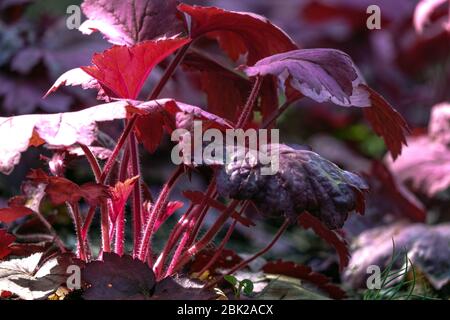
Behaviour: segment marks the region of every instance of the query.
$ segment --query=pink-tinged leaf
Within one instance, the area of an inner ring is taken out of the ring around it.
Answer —
[[[444,144],[436,143],[425,136],[408,140],[409,147],[405,149],[402,155],[395,161],[388,160],[388,165],[392,171],[401,181],[410,186],[415,190],[423,193],[430,197],[434,197],[437,194],[446,190],[450,187],[450,148]]]
[[[141,89],[153,68],[159,63],[175,51],[190,41],[190,39],[176,39],[175,38],[155,41],[146,41],[135,45],[131,47],[123,46],[115,46],[101,53],[95,54],[92,60],[93,66],[81,67],[82,70],[97,80],[109,97],[133,99],[136,99]]]
[[[192,204],[198,205],[206,201],[206,204],[218,210],[223,211],[227,209],[227,206],[220,202],[214,199],[210,198],[205,199],[206,196],[201,192],[199,191],[185,191],[184,190],[183,195],[192,202]],[[234,211],[231,216],[231,217],[239,222],[243,225],[247,227],[254,226],[255,224],[250,220],[246,218],[241,216],[238,212]]]
[[[444,144],[450,146],[450,103],[442,103],[433,107],[429,124],[428,129],[428,133],[431,139],[437,143]]]
[[[0,229],[0,260],[1,260],[6,257],[11,253],[11,249],[8,247],[15,241],[16,237],[6,232],[6,230],[2,229]]]
[[[114,187],[110,189],[111,195],[112,206],[113,210],[110,212],[112,221],[115,221],[117,217],[123,213],[126,203],[133,189],[134,185],[138,180],[140,176],[135,176],[135,177],[128,179],[124,182],[118,181]]]
[[[405,254],[413,265],[415,270],[425,276],[435,289],[439,290],[450,282],[450,252],[449,248],[450,238],[450,223],[433,226],[418,223],[414,224],[407,224],[400,222],[398,223],[371,229],[360,234],[354,241],[352,245],[354,251],[348,267],[343,274],[343,281],[354,288],[364,288],[366,285],[366,280],[371,275],[367,273],[367,266],[374,265],[380,266],[382,270],[386,268],[391,261],[394,253],[402,257],[395,262],[392,268],[392,272],[404,268]]]
[[[96,79],[95,79],[83,70],[80,68],[76,68],[66,72],[59,77],[52,86],[46,93],[43,98],[46,98],[50,94],[58,90],[62,86],[80,86],[84,89],[97,89],[99,92],[101,88]],[[100,91],[99,94],[101,96]]]
[[[182,21],[177,17],[176,0],[130,0],[126,1],[120,0],[85,0],[82,5],[82,9],[84,13],[89,19],[82,24],[79,29],[82,33],[89,34],[96,31],[101,32],[110,43],[121,45],[132,45],[145,40],[149,40],[162,37],[168,37],[176,35],[183,31]]]
[[[364,108],[364,115],[371,125],[376,134],[382,137],[391,155],[395,159],[401,154],[403,145],[407,146],[406,135],[410,132],[408,126],[404,118],[377,92],[367,86],[363,86],[370,94],[370,99],[371,103],[369,108]]]
[[[119,119],[125,119],[131,114],[145,115],[163,113],[167,119],[174,123],[176,115],[181,112],[192,115],[196,119],[215,124],[218,128],[232,128],[232,124],[220,117],[205,111],[198,107],[185,104],[169,99],[163,99],[146,102],[121,100],[88,108],[81,111],[55,114],[29,115],[5,118],[0,118],[0,137],[14,137],[14,139],[5,139],[0,145],[0,172],[7,174],[11,173],[14,167],[20,160],[21,153],[33,146],[37,147],[45,143],[52,147],[70,147],[76,144],[92,145],[97,136],[97,122],[104,122]],[[154,144],[155,137],[147,134],[146,127],[149,123],[145,123],[136,129],[140,131],[141,142],[149,138],[150,144]],[[163,127],[164,123],[155,122],[150,125]]]
[[[416,30],[419,34],[423,33],[425,28],[431,21],[431,17],[434,12],[441,6],[449,2],[446,0],[421,0],[417,5],[414,14],[414,26]],[[450,28],[450,22],[448,22],[449,26]]]
[[[205,35],[216,38],[223,50],[226,51],[230,58],[237,61],[241,55],[248,54],[247,59],[248,63],[252,64],[263,58],[274,54],[296,49],[297,47],[291,38],[279,28],[263,17],[252,13],[227,11],[219,8],[211,7],[191,6],[184,4],[179,4],[178,9],[187,14],[192,18],[191,33],[191,38],[197,38]]]
[[[0,172],[7,174],[11,173],[12,169],[20,160],[20,155],[31,146],[38,146],[44,143],[54,146],[71,146],[78,143],[89,145],[95,140],[97,132],[97,127],[96,122],[108,121],[126,118],[126,111],[125,107],[128,103],[124,101],[120,101],[109,104],[101,105],[76,112],[63,113],[46,115],[28,115],[5,118],[0,118],[0,137],[12,137],[9,139],[3,139],[0,148]]]
[[[372,170],[372,175],[378,179],[381,183],[379,193],[382,193],[386,198],[391,199],[392,203],[391,202],[392,207],[397,206],[401,214],[411,219],[411,221],[418,222],[425,222],[426,216],[426,210],[422,203],[396,179],[390,171],[383,163],[377,161],[373,163]]]
[[[401,156],[395,163],[388,158],[388,165],[398,178],[403,182],[411,186],[415,190],[432,197],[450,187],[450,148],[450,105],[446,103],[442,103],[433,107],[430,121],[428,129],[428,136],[424,136],[412,138],[408,141],[409,146]]]
[[[299,216],[299,220],[298,221],[301,226],[306,229],[310,229],[321,238],[329,244],[335,248],[338,254],[340,263],[340,269],[342,270],[348,265],[350,256],[348,245],[346,241],[339,233],[329,229],[318,219],[310,214],[305,212]]]
[[[168,203],[163,214],[159,217],[155,224],[154,228],[154,232],[156,232],[163,223],[172,215],[179,209],[183,207],[184,203],[180,201],[173,201]]]
[[[339,287],[331,282],[331,279],[322,274],[315,272],[309,267],[304,265],[300,265],[293,262],[278,260],[280,261],[270,262],[265,265],[262,270],[266,273],[277,275],[284,275],[289,277],[296,278],[303,280],[315,285],[321,290],[328,294],[332,299],[338,299],[336,300],[344,299],[347,297],[346,293]]]
[[[20,218],[30,215],[34,213],[31,209],[24,206],[14,206],[12,207],[4,208],[0,209],[0,222],[9,223],[14,221]]]

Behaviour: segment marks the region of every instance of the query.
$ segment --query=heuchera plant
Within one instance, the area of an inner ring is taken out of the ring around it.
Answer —
[[[80,86],[84,89],[95,88],[103,103],[77,112],[43,115],[27,115],[0,119],[0,172],[8,175],[20,160],[21,153],[31,147],[46,146],[54,151],[53,157],[48,159],[49,171],[31,170],[23,187],[23,194],[10,200],[9,207],[0,210],[0,221],[7,223],[28,215],[37,215],[51,233],[61,253],[69,251],[38,208],[44,195],[55,205],[65,204],[74,224],[77,240],[76,257],[85,264],[84,279],[92,285],[84,298],[124,298],[120,293],[104,290],[108,281],[102,278],[126,268],[136,271],[134,282],[147,281],[145,293],[128,290],[129,298],[154,295],[158,288],[171,285],[159,283],[183,271],[193,258],[201,254],[227,225],[228,230],[218,246],[199,271],[211,270],[220,259],[237,223],[250,227],[255,224],[243,215],[250,202],[266,215],[279,216],[284,222],[272,241],[263,249],[247,260],[240,259],[227,270],[228,275],[235,272],[269,250],[287,228],[294,224],[311,229],[337,249],[342,268],[349,263],[349,253],[339,230],[352,210],[364,213],[364,193],[369,188],[359,176],[341,169],[312,151],[294,149],[284,145],[271,146],[281,149],[280,172],[273,176],[261,176],[259,165],[240,164],[232,168],[209,166],[210,182],[205,191],[185,190],[184,195],[191,204],[181,215],[160,252],[156,250],[153,242],[156,232],[184,203],[170,200],[171,193],[182,175],[195,174],[190,166],[178,165],[155,198],[151,196],[142,178],[139,149],[141,143],[150,154],[157,149],[164,134],[180,127],[180,114],[223,130],[231,128],[274,128],[277,119],[291,104],[306,97],[319,102],[331,102],[339,106],[360,108],[377,134],[382,137],[394,160],[401,152],[408,129],[405,121],[380,94],[369,87],[348,55],[340,51],[329,49],[300,49],[288,35],[265,18],[252,13],[227,11],[217,8],[178,4],[173,0],[143,0],[132,6],[121,0],[85,0],[82,7],[88,19],[79,29],[84,33],[101,32],[114,46],[92,57],[92,64],[68,71],[61,76],[45,95],[50,95],[62,86]],[[205,109],[168,98],[160,99],[162,91],[181,64],[188,71],[194,70],[201,73],[202,88],[207,95],[208,104]],[[96,181],[80,185],[66,178],[64,168],[70,157],[86,157]],[[316,279],[336,297],[341,295],[329,287],[324,279],[313,275],[310,268],[283,262],[266,266],[266,270],[276,270],[308,279]],[[113,148],[101,145],[97,123],[122,119],[125,125]],[[228,58],[238,63],[234,70],[220,63],[195,45],[201,39],[215,40]],[[92,254],[90,242],[90,225],[98,211],[101,219],[101,249],[98,256]],[[171,55],[174,55],[157,84],[150,93],[142,92],[145,82],[156,66]],[[127,202],[131,202],[133,239],[131,253],[125,250],[125,211]],[[0,259],[10,255],[14,237],[0,229]],[[212,208],[221,212],[214,223],[206,229],[204,223]],[[90,206],[86,213],[80,212],[81,199]],[[103,266],[107,272],[99,273],[94,269]],[[262,116],[259,120],[253,115],[258,110]],[[230,200],[221,203],[220,196]],[[145,263],[151,270],[142,269]]]

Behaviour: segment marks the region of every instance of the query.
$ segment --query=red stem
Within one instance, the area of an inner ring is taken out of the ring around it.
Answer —
[[[140,179],[140,167],[138,155],[138,145],[137,140],[134,133],[132,133],[129,138],[129,145],[131,165],[131,176],[139,176],[139,180],[134,184],[132,198],[132,213],[133,225],[134,247],[133,256],[137,256],[137,251],[140,241],[139,237],[142,229],[143,213],[142,206],[142,195]],[[118,230],[118,232],[122,232],[124,230]],[[121,223],[119,219],[117,223]]]
[[[246,124],[247,124],[251,117],[254,105],[259,93],[262,84],[263,78],[258,76],[256,79],[252,89],[251,93],[241,114],[237,122],[236,127],[237,128],[244,128]]]
[[[161,273],[166,260],[175,245],[178,241],[183,232],[189,224],[190,219],[192,219],[188,217],[191,215],[192,210],[196,207],[191,204],[187,210],[182,216],[177,223],[169,236],[167,241],[163,250],[156,261],[153,270],[158,277]]]
[[[178,262],[174,272],[179,270],[184,264],[188,262],[190,258],[205,248],[214,238],[220,230],[226,221],[232,214],[236,207],[239,205],[240,201],[234,199],[231,204],[225,209],[213,225],[203,237],[203,238],[189,248],[181,257]]]
[[[245,267],[250,263],[266,253],[270,250],[283,234],[286,230],[290,224],[289,220],[286,219],[275,235],[271,242],[265,247],[254,255],[248,259],[243,261],[234,267],[225,274],[225,275],[229,275]],[[223,279],[223,276],[216,280],[212,283],[208,285],[208,287],[212,287]]]
[[[101,176],[102,172],[101,168],[96,158],[93,154],[89,147],[83,144],[80,144],[80,146],[85,154],[86,157],[90,165],[94,175],[97,183],[101,182],[100,181]]]
[[[150,249],[151,241],[153,234],[154,227],[156,222],[161,215],[163,210],[166,208],[167,203],[170,192],[178,178],[181,176],[184,171],[183,166],[178,166],[172,175],[166,183],[160,193],[155,203],[149,216],[148,220],[145,225],[143,234],[139,248],[138,253],[138,258],[142,261],[146,261],[149,254],[151,255]]]
[[[68,201],[67,206],[68,210],[72,217],[75,228],[77,238],[78,246],[78,258],[84,261],[86,261],[87,254],[84,246],[85,242],[81,235],[82,221],[81,215],[79,211],[79,208],[78,203],[69,203]]]
[[[118,140],[118,141],[111,155],[104,166],[102,174],[99,183],[104,183],[110,172],[115,162],[120,151],[124,145],[133,129],[138,117],[135,113],[132,117],[127,123],[125,128]]]
[[[182,47],[178,52],[165,71],[164,75],[163,76],[157,85],[149,95],[148,94],[147,100],[153,100],[157,99],[157,98],[163,89],[184,57],[192,42],[190,42]]]
[[[210,260],[199,273],[200,276],[204,273],[218,260],[222,253],[231,236],[234,231],[235,227],[237,223],[237,220],[234,220],[230,226],[225,236],[213,256]]]

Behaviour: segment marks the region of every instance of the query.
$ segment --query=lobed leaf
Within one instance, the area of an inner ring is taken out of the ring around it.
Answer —
[[[308,213],[304,213],[299,216],[298,224],[306,229],[310,229],[321,238],[336,249],[339,257],[339,264],[341,272],[349,263],[350,254],[347,241],[337,232],[329,229],[322,224],[320,220]]]
[[[242,68],[249,77],[272,75],[278,78],[287,95],[291,96],[290,90],[296,91],[301,95],[297,97],[306,96],[318,102],[332,102],[338,105],[346,107],[354,106],[364,108],[364,114],[376,133],[383,138],[394,159],[401,153],[402,145],[406,143],[405,135],[409,130],[406,122],[398,112],[378,93],[366,85],[357,68],[349,56],[341,51],[332,49],[302,49],[271,56],[257,62],[254,66]]]
[[[222,48],[232,60],[238,60],[241,55],[247,54],[247,60],[250,65],[265,57],[278,53],[296,49],[296,45],[288,35],[265,18],[252,13],[228,11],[214,7],[191,6],[186,4],[179,4],[178,9],[191,17],[192,21],[190,28],[190,34],[191,38],[195,39],[206,35],[216,39]]]
[[[83,12],[89,19],[80,26],[79,30],[86,34],[90,34],[95,31],[99,31],[106,37],[109,42],[119,45],[132,45],[147,40],[164,37],[170,37],[178,34],[183,30],[182,21],[177,18],[177,11],[176,9],[177,1],[173,0],[99,0],[84,0],[82,6]]]

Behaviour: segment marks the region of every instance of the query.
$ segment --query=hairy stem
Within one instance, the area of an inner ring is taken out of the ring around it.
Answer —
[[[73,220],[74,225],[76,233],[77,239],[78,254],[78,258],[84,261],[86,261],[87,255],[85,248],[85,242],[81,235],[82,235],[81,228],[82,230],[82,220],[80,212],[78,203],[71,203],[67,202],[67,207],[70,214]]]
[[[269,251],[275,244],[283,234],[286,230],[290,224],[289,220],[286,219],[275,235],[271,242],[268,245],[248,259],[243,261],[234,267],[225,274],[225,275],[229,275],[245,267],[253,261],[255,260]],[[208,285],[208,287],[212,287],[223,279],[223,276],[216,280],[212,283]]]
[[[162,269],[168,256],[173,249],[175,245],[178,241],[183,232],[189,225],[190,217],[191,213],[196,206],[191,204],[187,210],[181,217],[170,234],[164,248],[158,257],[153,268],[156,275],[158,276],[162,273]]]
[[[135,183],[133,187],[132,202],[133,203],[132,208],[133,230],[134,240],[133,238],[134,247],[133,256],[137,256],[137,251],[139,244],[140,239],[139,238],[142,229],[143,213],[142,195],[140,179],[140,168],[138,150],[138,145],[137,140],[134,133],[131,133],[129,140],[129,145],[131,165],[131,176],[139,176],[139,180]],[[119,219],[117,223],[121,223]],[[122,230],[118,230],[118,232],[122,232]]]
[[[214,238],[223,226],[226,221],[232,214],[235,209],[239,205],[240,201],[234,199],[229,206],[224,210],[216,221],[213,225],[203,237],[203,238],[189,248],[182,256],[179,260],[176,267],[175,266],[174,272],[179,270],[184,264],[188,262],[190,258],[205,248]]]
[[[107,203],[105,199],[101,204],[100,206],[101,218],[101,223],[102,245],[102,252],[111,252],[110,237],[109,231],[110,233],[109,218],[109,213]]]
[[[128,121],[124,130],[119,138],[117,143],[111,155],[104,166],[102,174],[99,183],[104,183],[110,172],[121,150],[128,138],[133,129],[136,122],[138,118],[138,115],[133,115],[133,117]]]
[[[244,108],[237,122],[236,127],[237,128],[241,128],[245,127],[245,126],[251,118],[252,113],[254,105],[258,96],[262,84],[263,78],[261,77],[257,77],[253,86],[252,90]]]
[[[183,166],[178,166],[172,175],[163,187],[154,205],[146,222],[144,229],[143,234],[139,248],[138,253],[138,258],[142,261],[146,261],[149,254],[151,254],[150,249],[151,241],[153,234],[155,224],[158,219],[161,215],[163,210],[165,210],[170,193],[177,180],[182,174],[184,170]]]

